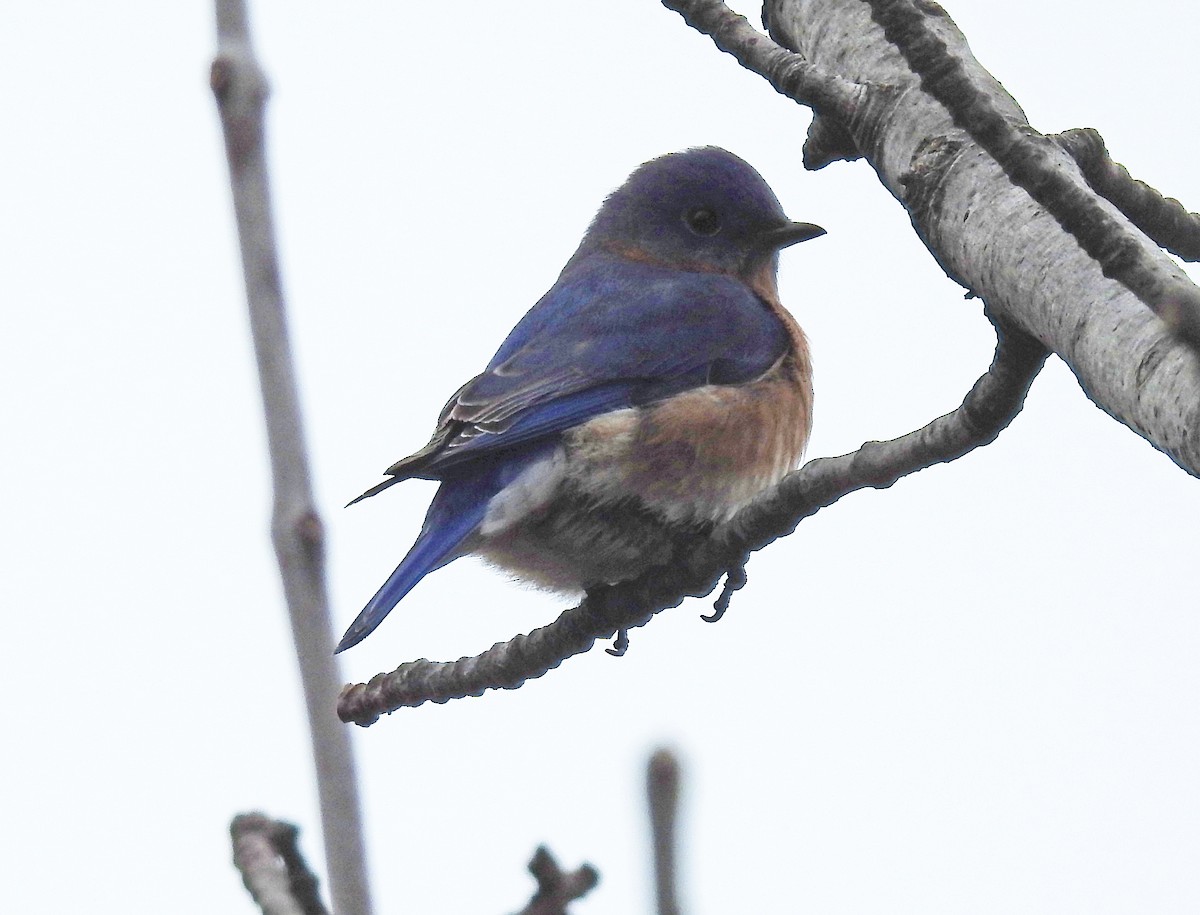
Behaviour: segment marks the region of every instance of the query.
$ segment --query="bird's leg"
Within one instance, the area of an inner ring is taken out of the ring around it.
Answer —
[[[705,622],[714,623],[722,618],[729,606],[734,592],[744,587],[748,580],[745,567],[750,555],[746,554],[738,564],[727,570],[725,580],[720,594],[714,604],[714,612],[710,615],[702,615],[701,617]]]
[[[630,642],[627,629],[619,629],[612,647],[605,649],[607,653],[615,657],[622,657],[628,649]]]

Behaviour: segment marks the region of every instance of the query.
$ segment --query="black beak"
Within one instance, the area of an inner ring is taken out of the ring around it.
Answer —
[[[813,224],[798,222],[791,222],[779,227],[765,231],[758,236],[758,241],[763,249],[774,251],[802,242],[816,238],[826,234],[826,230],[819,226]]]

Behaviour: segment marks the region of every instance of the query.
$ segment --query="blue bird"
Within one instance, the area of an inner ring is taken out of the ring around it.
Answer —
[[[539,586],[570,593],[631,578],[670,561],[682,535],[706,533],[774,486],[799,461],[810,433],[812,409],[811,363],[805,335],[778,299],[776,276],[779,249],[825,234],[819,226],[789,221],[766,181],[746,162],[721,148],[707,147],[671,154],[646,162],[607,198],[554,285],[516,325],[483,372],[462,386],[445,405],[429,444],[387,469],[388,479],[356,498],[355,503],[410,477],[441,481],[413,547],[345,633],[337,652],[364,640],[424,576],[463,555],[474,554]]]

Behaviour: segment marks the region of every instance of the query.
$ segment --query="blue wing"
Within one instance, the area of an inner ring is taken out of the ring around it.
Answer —
[[[392,478],[359,497],[363,499],[402,479],[417,476],[437,479],[462,462],[558,433],[605,412],[655,400],[707,383],[740,383],[760,376],[788,347],[788,331],[762,300],[742,281],[723,274],[690,272],[629,260],[602,251],[570,265],[554,286],[518,323],[483,372],[460,389],[443,410],[435,435],[425,448],[387,469]]]
[[[362,494],[361,500],[413,475],[442,480],[416,543],[349,628],[336,650],[342,651],[365,639],[422,577],[463,554],[494,497],[525,468],[555,447],[558,433],[612,410],[653,401],[707,383],[739,383],[760,376],[786,351],[789,337],[782,323],[745,283],[721,274],[682,272],[599,253],[569,265],[557,283],[519,322],[483,372],[458,391],[443,410],[435,433],[427,446],[387,470],[391,478]]]

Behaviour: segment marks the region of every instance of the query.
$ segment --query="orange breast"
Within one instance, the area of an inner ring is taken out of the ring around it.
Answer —
[[[604,500],[633,496],[671,521],[723,521],[777,482],[799,462],[810,434],[812,413],[811,367],[807,342],[795,320],[779,304],[770,266],[750,284],[787,326],[791,345],[770,370],[750,383],[739,385],[705,385],[643,408],[623,410],[601,416],[572,431],[567,437],[568,474],[576,485]]]

